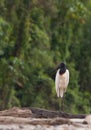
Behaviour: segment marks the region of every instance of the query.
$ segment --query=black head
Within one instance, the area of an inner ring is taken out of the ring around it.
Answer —
[[[54,72],[58,70],[59,68],[60,70],[60,74],[61,74],[65,73],[66,69],[66,67],[65,63],[61,62],[63,63],[61,63],[51,72]]]
[[[62,64],[61,62],[57,68],[58,69],[60,69],[59,73],[62,74],[64,74],[66,70],[66,66],[65,63],[62,62]]]
[[[57,68],[59,69],[64,68],[66,67],[65,62],[64,64],[63,62],[59,64]]]

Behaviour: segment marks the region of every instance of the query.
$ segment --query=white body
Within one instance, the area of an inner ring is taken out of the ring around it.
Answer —
[[[67,68],[66,71],[64,74],[60,75],[59,73],[60,69],[59,68],[56,74],[55,83],[56,90],[57,96],[58,97],[63,97],[64,91],[65,93],[69,82],[69,70]]]

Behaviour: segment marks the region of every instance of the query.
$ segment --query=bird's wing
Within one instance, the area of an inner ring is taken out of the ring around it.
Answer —
[[[57,95],[59,98],[59,88],[60,80],[59,69],[56,74],[55,81],[55,86]]]
[[[66,87],[68,85],[69,81],[69,70],[67,68],[66,73]]]

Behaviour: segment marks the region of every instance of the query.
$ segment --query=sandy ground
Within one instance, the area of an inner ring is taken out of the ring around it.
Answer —
[[[91,130],[91,126],[87,125],[79,127],[71,125],[66,125],[68,124],[62,125],[54,125],[56,126],[50,125],[52,126],[44,125],[23,125],[19,124],[21,125],[17,124],[19,125],[15,124],[10,124],[12,125],[9,124],[7,125],[0,125],[0,130]]]

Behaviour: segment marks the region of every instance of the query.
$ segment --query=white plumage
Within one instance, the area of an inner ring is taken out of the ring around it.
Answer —
[[[60,67],[57,71],[55,79],[55,85],[56,89],[57,97],[61,97],[61,99],[66,91],[69,81],[69,71],[67,68],[66,71],[62,74],[60,74]]]

